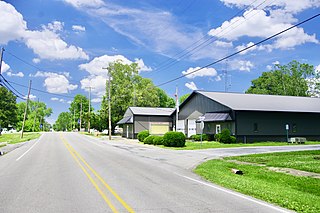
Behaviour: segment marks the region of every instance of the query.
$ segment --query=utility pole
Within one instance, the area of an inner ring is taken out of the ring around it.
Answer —
[[[73,119],[73,123],[72,121],[73,127],[73,131],[75,128],[75,110],[74,108]]]
[[[107,69],[108,71],[108,121],[109,123],[108,128],[109,140],[111,140],[111,90],[110,92],[111,84],[110,82],[111,78],[110,70],[109,66],[106,68],[101,67],[103,68],[101,69]]]
[[[39,97],[38,100],[35,111],[35,115],[33,125],[33,133],[35,130],[35,125],[37,114],[37,110],[39,103]]]
[[[82,100],[81,98],[80,111],[80,124],[79,122],[80,126],[80,133],[81,131],[82,117]]]
[[[29,102],[29,98],[30,94],[31,86],[32,81],[30,79],[29,84],[28,93],[26,103],[26,107],[25,109],[23,122],[22,127],[21,134],[21,138],[23,138],[23,134],[24,130],[25,122],[26,119],[28,106]]]
[[[2,65],[3,57],[3,53],[5,49],[3,47],[1,48],[0,59],[0,76],[1,74]]]
[[[176,120],[175,131],[177,131],[178,127],[177,128],[178,124],[178,121],[179,107],[178,90],[178,86],[176,86],[176,91],[175,95],[176,99]]]
[[[85,87],[89,89],[89,105],[88,120],[88,133],[90,133],[90,126],[91,112],[91,89],[95,88],[90,86],[89,87]]]
[[[108,117],[109,123],[109,128],[108,132],[109,136],[109,140],[111,140],[111,93],[110,88],[111,90],[111,86],[110,79],[111,81],[110,69],[108,69],[108,112],[109,116],[108,114],[109,119]]]

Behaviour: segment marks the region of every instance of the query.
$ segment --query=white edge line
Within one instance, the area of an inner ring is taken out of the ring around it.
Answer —
[[[38,138],[36,142],[25,152],[18,158],[15,160],[18,161],[25,155],[37,144],[40,139],[42,138],[43,134],[40,136],[40,138]]]
[[[267,207],[270,208],[274,209],[280,212],[286,212],[284,213],[292,212],[288,210],[288,211],[272,205],[259,201],[243,195],[218,187],[215,186],[198,180],[191,178],[187,176],[181,175],[176,173],[177,175],[187,179],[201,184],[209,187],[214,188],[216,189],[233,195],[250,201]]]

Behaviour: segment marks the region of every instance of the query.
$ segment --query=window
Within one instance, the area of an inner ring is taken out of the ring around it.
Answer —
[[[297,126],[298,125],[294,124],[292,126],[292,132],[295,133],[297,132]]]
[[[254,123],[253,128],[254,132],[258,132],[258,123]]]

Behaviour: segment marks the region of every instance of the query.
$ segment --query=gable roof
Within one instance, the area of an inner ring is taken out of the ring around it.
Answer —
[[[142,115],[159,116],[169,116],[174,112],[175,108],[163,108],[145,107],[129,107],[129,108],[134,115]]]
[[[194,91],[194,93],[197,93],[228,107],[234,110],[255,111],[268,111],[291,112],[301,112],[320,113],[320,98],[301,97],[293,96],[286,96],[268,95],[252,94],[230,93],[215,92],[201,91]]]

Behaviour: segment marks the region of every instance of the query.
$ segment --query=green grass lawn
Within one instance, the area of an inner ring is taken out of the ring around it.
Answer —
[[[2,134],[0,137],[0,147],[2,142],[8,142],[9,144],[13,144],[28,141],[40,137],[40,133],[24,133],[24,135],[23,139],[20,139],[20,133],[14,133],[10,134]]]
[[[207,142],[209,141],[202,142],[202,144],[201,146],[201,142],[193,142],[187,141],[184,147],[176,148],[178,147],[168,147],[160,146],[160,147],[178,150],[194,150],[199,149],[218,148],[230,148],[241,147],[260,146],[284,146],[288,145],[293,146],[300,146],[304,144],[289,144],[285,142],[263,142],[249,143],[245,144],[243,143],[229,144],[225,144],[217,142]],[[305,145],[309,145],[320,144],[320,141],[312,142],[314,141],[310,142],[306,142]]]
[[[206,179],[220,185],[240,192],[278,205],[298,212],[320,212],[320,179],[308,177],[299,177],[283,173],[274,172],[264,166],[246,165],[226,161],[229,160],[235,160],[263,164],[269,166],[290,168],[320,173],[320,150],[315,151],[305,151],[282,153],[260,154],[235,157],[229,157],[217,160],[211,160],[198,166],[194,171]],[[244,175],[237,175],[231,172],[232,167],[244,171]]]

